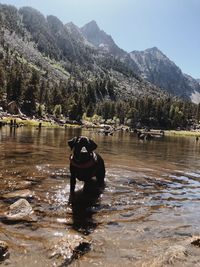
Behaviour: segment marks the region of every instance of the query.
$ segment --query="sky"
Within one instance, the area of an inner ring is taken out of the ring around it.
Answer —
[[[71,21],[80,27],[92,20],[95,20],[101,29],[112,36],[117,45],[128,52],[135,50],[144,50],[155,46],[158,48],[184,72],[195,78],[200,78],[200,0],[55,0],[0,0],[0,3],[13,5],[17,7],[30,6],[35,8],[45,15],[56,15],[64,24]]]

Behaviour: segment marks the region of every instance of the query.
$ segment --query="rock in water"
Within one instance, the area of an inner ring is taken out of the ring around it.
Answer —
[[[10,204],[9,210],[6,214],[5,212],[5,216],[7,220],[12,221],[24,220],[29,221],[35,221],[34,214],[34,212],[31,206],[27,200],[25,199],[20,199],[14,203],[11,206]]]
[[[193,237],[191,243],[193,245],[197,247],[200,247],[200,237]]]
[[[0,239],[0,261],[2,261],[6,259],[9,255],[8,249],[8,245],[5,241],[1,241]]]
[[[25,189],[23,190],[17,190],[3,195],[1,196],[5,199],[16,198],[32,198],[34,194],[29,189]]]
[[[89,240],[84,237],[83,237],[78,234],[69,234],[65,236],[60,238],[54,238],[48,245],[48,249],[50,252],[50,258],[51,258],[59,262],[59,263],[62,262],[62,264],[67,264],[71,263],[73,259],[75,259],[84,254],[90,249],[91,243]]]

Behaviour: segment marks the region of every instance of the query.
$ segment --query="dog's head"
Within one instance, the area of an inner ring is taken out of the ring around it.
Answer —
[[[78,137],[75,137],[68,141],[68,144],[71,149],[72,150],[75,157],[75,159],[80,161],[89,159],[91,155],[92,151],[93,151],[97,148],[97,144],[92,140],[86,137],[82,136]]]

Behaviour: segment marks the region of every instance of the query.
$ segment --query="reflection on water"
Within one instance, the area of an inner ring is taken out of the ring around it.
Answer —
[[[96,183],[90,185],[90,187],[84,188],[76,192],[73,200],[72,209],[72,223],[73,229],[74,229],[86,235],[90,234],[97,227],[98,223],[97,220],[95,223],[94,215],[100,208],[100,197],[103,192],[103,190],[96,186]]]
[[[71,229],[91,237],[94,242],[91,251],[79,260],[75,261],[71,266],[164,266],[168,264],[179,266],[196,266],[199,261],[198,254],[187,243],[190,237],[194,235],[199,235],[200,189],[199,151],[200,145],[194,138],[167,137],[163,140],[146,142],[139,140],[132,134],[120,132],[112,136],[105,136],[99,135],[92,131],[77,129],[49,129],[21,128],[11,130],[5,127],[0,130],[0,169],[1,215],[5,212],[10,204],[17,198],[4,198],[5,194],[19,190],[29,189],[32,195],[27,198],[34,210],[37,217],[37,222],[20,222],[12,224],[0,223],[0,239],[8,242],[11,249],[10,266],[52,266],[46,254],[45,245],[49,238],[61,235]],[[68,206],[69,190],[69,157],[71,152],[67,146],[67,140],[79,134],[90,136],[98,145],[98,151],[104,159],[106,164],[106,188],[102,191],[92,185],[90,189],[85,189],[79,181],[73,207]],[[189,254],[183,251],[174,264],[175,256],[169,256],[168,250],[175,247],[189,249]]]

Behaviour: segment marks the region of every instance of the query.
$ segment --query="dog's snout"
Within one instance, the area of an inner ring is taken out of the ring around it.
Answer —
[[[88,152],[86,148],[86,147],[83,146],[81,150],[81,153],[87,153]]]

